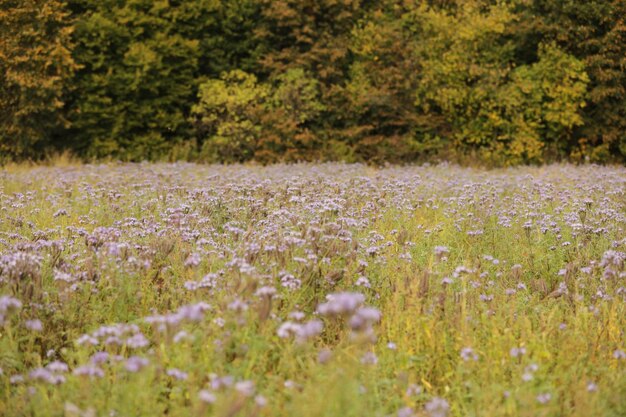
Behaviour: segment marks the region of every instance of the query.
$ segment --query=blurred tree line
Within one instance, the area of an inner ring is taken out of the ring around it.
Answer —
[[[441,158],[504,165],[562,160],[609,162],[626,161],[626,0],[166,0],[3,0],[0,6],[0,159],[38,159],[52,152],[68,150],[86,159],[157,160],[189,159],[213,162],[335,160],[381,162],[404,162]]]

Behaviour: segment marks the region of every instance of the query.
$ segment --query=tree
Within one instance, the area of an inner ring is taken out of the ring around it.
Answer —
[[[69,85],[68,81],[77,67],[71,55],[73,45],[70,41],[72,30],[64,2],[56,0],[4,0],[0,5],[0,155],[8,156],[19,159],[40,157],[45,149],[50,147],[53,133],[61,128],[67,127],[68,123],[64,113],[64,104]]]
[[[309,144],[314,143],[323,148],[318,151],[337,159],[343,157],[345,148],[342,135],[346,123],[344,86],[352,58],[350,50],[352,30],[357,22],[366,15],[368,9],[375,6],[376,1],[357,0],[261,0],[262,8],[258,26],[255,33],[260,46],[259,75],[262,80],[274,80],[291,70],[303,70],[309,78],[316,80],[319,90],[319,100],[325,110],[319,113],[316,121],[309,121],[305,142]],[[341,148],[339,154],[332,150]]]
[[[257,144],[255,158],[263,162],[292,161],[315,161],[323,158],[323,145],[316,131],[320,123],[320,116],[326,109],[325,105],[321,102],[319,82],[303,69],[299,68],[292,68],[274,78],[271,84],[271,94],[266,103],[261,114],[262,133]]]
[[[421,41],[410,29],[407,24],[408,8],[399,7],[393,2],[383,2],[380,8],[375,9],[353,29],[350,47],[350,51],[353,58],[342,93],[345,99],[340,109],[346,122],[345,127],[340,133],[354,158],[380,162],[387,160],[392,161],[414,160],[419,156],[434,150],[435,144],[427,140],[427,136],[440,122],[440,118],[432,113],[426,115],[416,111],[414,104],[419,72],[419,60],[414,52],[416,43]]]
[[[199,102],[191,109],[195,119],[196,128],[201,139],[201,158],[210,162],[242,162],[253,159],[262,130],[260,119],[264,104],[270,93],[267,86],[259,84],[255,76],[239,70],[235,70],[224,74],[220,79],[212,79],[201,85],[199,95]]]
[[[324,108],[319,99],[319,86],[317,81],[309,77],[305,71],[300,69],[291,69],[270,82],[262,83],[257,80],[256,76],[237,70],[222,74],[221,79],[211,79],[200,86],[199,101],[192,109],[196,128],[202,144],[201,158],[213,162],[243,162],[253,158],[264,163],[283,161],[315,160],[321,158],[321,149],[310,129],[310,123],[315,121]]]
[[[178,32],[175,18],[180,10],[165,1],[131,0],[122,2],[115,0],[104,0],[96,2],[81,2],[73,7],[83,6],[76,25],[75,35],[76,45],[75,54],[77,62],[82,66],[75,79],[76,90],[71,104],[73,127],[71,134],[75,139],[77,148],[88,155],[98,157],[111,156],[128,160],[157,159],[164,156],[172,146],[190,137],[190,127],[187,121],[188,113],[194,92],[196,71],[198,65],[199,43],[196,39],[189,39]]]
[[[506,35],[506,28],[515,22],[517,17],[509,6],[499,3],[487,6],[479,2],[465,2],[453,13],[439,10],[418,8],[414,19],[420,41],[414,44],[420,65],[419,79],[415,103],[421,113],[440,113],[447,123],[437,131],[450,132],[445,135],[452,140],[453,148],[461,152],[477,153],[480,157],[497,164],[512,164],[542,161],[546,143],[556,150],[551,158],[566,156],[561,152],[571,140],[572,127],[582,125],[580,111],[583,106],[588,78],[580,61],[551,44],[539,44],[537,53],[538,61],[527,65],[515,65],[515,45]]]
[[[625,159],[626,150],[626,0],[593,1],[577,0],[562,1],[558,0],[535,0],[531,2],[522,2],[517,9],[520,20],[519,27],[511,27],[511,31],[517,31],[516,41],[522,51],[526,51],[541,40],[555,42],[564,51],[582,61],[589,76],[587,104],[583,112],[583,123],[574,129],[573,138],[568,148],[569,155],[575,158],[588,158],[594,161],[605,161],[612,158]],[[522,56],[529,56],[532,60],[532,55],[522,52]]]

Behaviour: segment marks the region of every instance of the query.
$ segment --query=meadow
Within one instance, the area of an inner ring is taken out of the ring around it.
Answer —
[[[177,164],[112,164],[39,166],[11,165],[0,171],[0,416],[128,417],[133,416],[396,416],[400,417],[507,416],[626,416],[626,168],[562,165],[486,170],[442,165],[375,168],[356,164],[300,164],[263,167]]]

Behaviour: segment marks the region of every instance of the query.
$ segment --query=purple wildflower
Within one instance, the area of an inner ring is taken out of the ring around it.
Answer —
[[[171,368],[166,370],[166,374],[171,377],[178,380],[185,380],[189,377],[187,373],[175,368]]]
[[[145,358],[136,356],[130,356],[126,361],[124,365],[125,369],[130,372],[134,373],[139,371],[143,368],[149,365],[149,360]]]
[[[73,372],[74,375],[85,376],[92,378],[100,378],[104,376],[104,371],[100,368],[94,365],[86,365],[75,368]]]
[[[321,314],[330,316],[337,315],[348,314],[353,312],[365,301],[365,297],[359,293],[344,292],[340,293],[331,294],[327,295],[327,302],[318,305],[317,311]]]
[[[445,399],[439,397],[435,397],[426,403],[424,409],[428,413],[429,417],[446,417],[449,411],[450,407],[448,403]]]

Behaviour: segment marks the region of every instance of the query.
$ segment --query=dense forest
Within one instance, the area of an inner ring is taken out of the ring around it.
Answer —
[[[0,5],[0,160],[39,159],[64,150],[87,160],[109,158],[127,161],[181,159],[211,162],[281,162],[333,160],[399,163],[439,159],[500,165],[559,161],[622,162],[626,160],[626,0],[430,0],[3,0]]]

